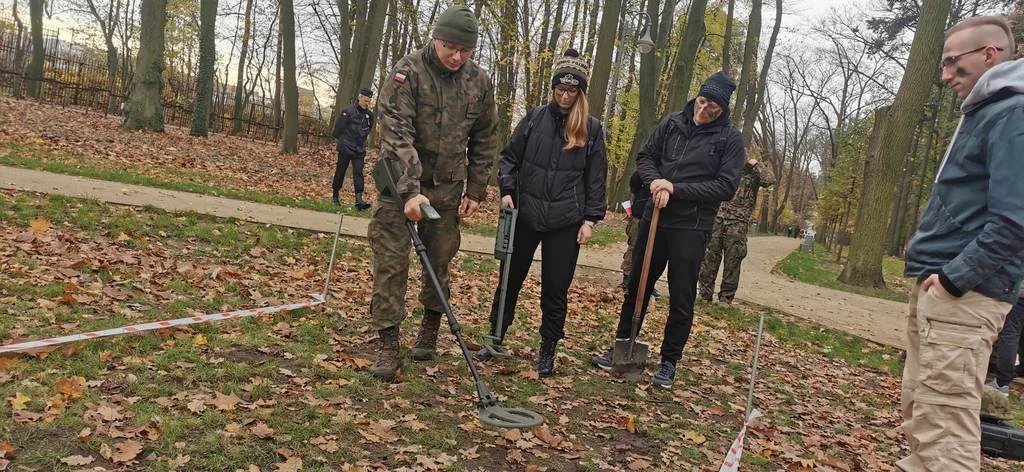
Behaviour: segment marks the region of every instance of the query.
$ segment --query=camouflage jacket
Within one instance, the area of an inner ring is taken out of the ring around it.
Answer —
[[[467,181],[466,195],[479,203],[486,199],[486,184],[497,153],[497,115],[492,84],[486,71],[471,60],[453,73],[440,63],[432,44],[428,42],[425,47],[402,58],[382,86],[378,102],[378,120],[381,136],[380,151],[395,157],[401,162],[404,172],[398,183],[398,191],[406,200],[419,193],[421,182],[438,183]]]
[[[756,203],[759,187],[767,188],[775,184],[775,177],[763,162],[758,161],[753,167],[747,163],[735,196],[729,201],[722,205],[717,214],[717,218],[749,222]]]

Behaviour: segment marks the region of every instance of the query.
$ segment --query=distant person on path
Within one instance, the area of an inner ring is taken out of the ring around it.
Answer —
[[[492,83],[486,71],[471,59],[478,42],[478,21],[471,8],[456,3],[438,17],[429,41],[422,48],[401,58],[384,81],[378,101],[378,114],[381,124],[380,152],[398,160],[402,168],[397,184],[398,195],[382,195],[374,205],[368,231],[368,237],[373,255],[373,284],[369,311],[380,341],[377,356],[370,370],[371,376],[391,382],[399,368],[400,325],[406,317],[406,292],[409,276],[411,240],[405,226],[406,220],[415,222],[434,270],[446,296],[450,295],[450,263],[459,250],[461,220],[474,214],[486,197],[487,180],[498,152],[496,126],[498,122]],[[424,275],[419,297],[423,312],[417,337],[409,354],[414,361],[430,361],[436,357],[436,343],[445,305]],[[437,220],[424,219],[421,204],[431,204],[441,217]],[[379,190],[385,184],[376,181]]]
[[[980,469],[980,409],[985,374],[993,344],[1013,303],[1018,300],[1021,280],[1024,275],[1024,186],[1020,182],[1024,169],[1024,60],[1012,60],[1014,41],[1008,21],[1001,17],[986,16],[969,18],[947,31],[941,62],[941,79],[963,99],[961,119],[938,169],[930,198],[906,253],[906,275],[919,279],[910,296],[907,330],[908,341],[901,396],[903,425],[911,453],[896,463],[901,471],[976,471]]]
[[[767,188],[775,184],[775,176],[762,161],[752,158],[746,162],[743,174],[736,195],[721,207],[717,213],[709,244],[701,265],[699,281],[699,297],[707,303],[713,300],[715,284],[720,263],[723,267],[723,278],[718,296],[720,303],[727,305],[732,303],[739,283],[741,263],[747,254],[747,233],[760,188]]]
[[[667,267],[670,305],[661,348],[661,362],[653,379],[654,386],[672,388],[676,367],[692,329],[694,304],[699,269],[719,205],[735,195],[746,159],[741,134],[729,121],[729,100],[737,85],[728,75],[720,70],[703,82],[696,97],[688,102],[683,110],[672,113],[651,133],[637,157],[637,169],[643,182],[651,191],[652,197],[639,228],[633,256],[632,274],[641,274],[649,231],[656,231],[645,294],[637,294],[641,278],[631,276],[614,338],[625,339],[632,335],[632,319],[637,295],[643,297],[642,313],[646,313],[654,285]],[[596,367],[606,370],[612,368],[612,348],[591,361]],[[655,207],[660,208],[659,224],[653,228],[651,216]]]
[[[332,136],[336,138],[337,160],[335,172],[332,183],[332,202],[336,205],[341,205],[339,195],[348,166],[352,163],[353,171],[352,177],[355,193],[355,207],[360,210],[368,209],[371,205],[362,199],[364,191],[364,160],[366,152],[365,144],[374,124],[374,117],[370,109],[370,103],[372,96],[372,91],[368,89],[361,89],[356,103],[343,110],[337,117],[333,129]]]
[[[599,121],[590,115],[587,94],[591,66],[573,49],[569,49],[553,63],[550,101],[529,111],[516,127],[500,157],[498,177],[502,207],[518,209],[512,255],[510,261],[505,306],[499,308],[500,286],[495,292],[491,307],[490,332],[495,332],[498,310],[504,310],[499,339],[503,339],[514,318],[520,291],[531,267],[537,247],[541,246],[540,344],[534,368],[540,377],[554,375],[557,343],[563,338],[568,306],[568,292],[574,276],[580,248],[592,239],[594,227],[605,217],[607,164],[603,129]],[[487,358],[490,352],[484,349],[477,354],[482,358]]]

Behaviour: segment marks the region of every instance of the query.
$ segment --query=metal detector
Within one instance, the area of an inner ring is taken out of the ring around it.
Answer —
[[[454,315],[453,310],[440,282],[430,262],[424,245],[416,230],[414,223],[407,219],[405,224],[423,268],[443,305],[444,310],[451,332],[455,337],[469,368],[475,384],[478,400],[478,409],[481,423],[501,428],[530,428],[541,425],[545,419],[539,414],[525,409],[503,407],[498,403],[482,380],[461,332],[461,328]],[[397,188],[397,181],[402,172],[400,165],[389,156],[383,154],[377,162],[373,173],[376,181],[385,183],[390,197],[396,202],[400,211],[404,212],[404,205]],[[435,220],[441,216],[429,204],[421,204],[421,210],[427,219]]]
[[[494,325],[492,334],[483,336],[482,346],[491,357],[509,357],[508,353],[499,347],[502,342],[504,325],[504,309],[507,297],[507,287],[514,241],[515,229],[518,213],[518,208],[500,208],[499,219],[495,242],[494,257],[500,261],[501,271],[501,277],[499,281],[499,298],[497,309],[496,321]]]

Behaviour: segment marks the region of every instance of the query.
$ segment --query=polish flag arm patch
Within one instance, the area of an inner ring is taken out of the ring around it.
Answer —
[[[394,75],[394,81],[400,84],[404,84],[405,83],[407,79],[406,75],[400,72],[399,72]]]

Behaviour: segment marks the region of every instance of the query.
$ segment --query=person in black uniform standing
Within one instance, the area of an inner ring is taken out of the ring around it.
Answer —
[[[337,141],[336,147],[338,156],[332,184],[332,201],[336,206],[341,204],[339,193],[350,162],[354,168],[352,178],[355,189],[355,207],[361,211],[369,208],[370,204],[362,199],[364,188],[364,179],[363,175],[366,140],[373,127],[374,117],[369,109],[373,91],[363,88],[360,92],[356,103],[343,110],[336,119],[332,135]]]

